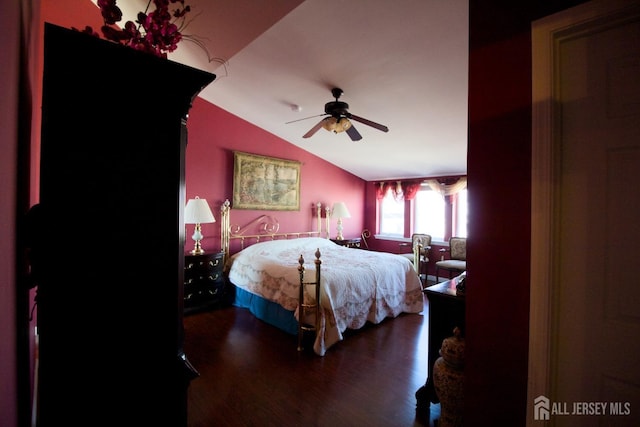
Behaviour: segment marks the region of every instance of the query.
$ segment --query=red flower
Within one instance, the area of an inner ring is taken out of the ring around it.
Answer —
[[[98,0],[97,4],[100,9],[104,24],[101,28],[104,38],[118,43],[127,45],[135,49],[151,53],[157,56],[167,58],[167,52],[173,52],[183,37],[177,22],[184,26],[185,16],[191,10],[189,6],[184,4],[185,0],[149,0],[146,9],[138,13],[135,23],[131,21],[127,21],[122,29],[115,24],[122,20],[122,12],[116,4],[116,0]],[[95,35],[98,34],[88,25],[83,32]],[[169,10],[170,4],[181,4],[171,12]],[[152,1],[155,6],[155,10],[147,12]]]
[[[102,16],[106,25],[112,25],[118,22],[122,19],[122,12],[119,7],[116,6],[116,0],[98,0],[97,4],[101,11]]]

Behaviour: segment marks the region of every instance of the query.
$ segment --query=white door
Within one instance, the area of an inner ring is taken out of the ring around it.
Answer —
[[[540,425],[540,419],[557,426],[640,426],[640,1],[597,0],[535,22],[533,26],[533,76],[532,251],[528,425]]]

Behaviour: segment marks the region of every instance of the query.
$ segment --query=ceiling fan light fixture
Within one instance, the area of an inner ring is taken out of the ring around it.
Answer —
[[[337,134],[345,131],[349,129],[352,125],[350,121],[345,117],[337,118],[332,116],[325,119],[323,123],[323,128],[329,131],[331,131]]]
[[[338,122],[334,131],[335,133],[339,133],[347,130],[352,126],[351,122],[345,117],[343,117],[338,120]]]
[[[338,121],[335,117],[328,117],[323,120],[323,124],[322,127],[328,131],[336,131],[336,128]]]

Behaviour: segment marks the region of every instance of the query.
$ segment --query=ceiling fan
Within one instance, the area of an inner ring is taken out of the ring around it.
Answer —
[[[308,138],[312,136],[321,128],[331,131],[335,133],[346,132],[353,141],[358,141],[362,139],[361,135],[349,120],[353,120],[367,125],[384,132],[389,132],[388,127],[350,113],[348,112],[349,104],[338,100],[343,93],[342,89],[334,87],[331,91],[335,101],[326,103],[324,109],[325,113],[319,116],[326,116],[306,133],[303,136],[303,138]],[[306,117],[308,118],[291,121],[286,123],[291,123],[296,121],[305,120],[312,117]]]

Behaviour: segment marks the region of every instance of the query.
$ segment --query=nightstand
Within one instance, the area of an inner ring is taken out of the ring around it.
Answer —
[[[184,273],[184,313],[186,314],[215,306],[227,305],[228,301],[228,293],[226,283],[223,272],[223,266],[224,252],[199,254],[197,255],[189,254],[185,255]]]
[[[343,246],[351,248],[360,248],[361,246],[361,238],[352,238],[350,239],[329,239],[333,242],[341,246]]]

